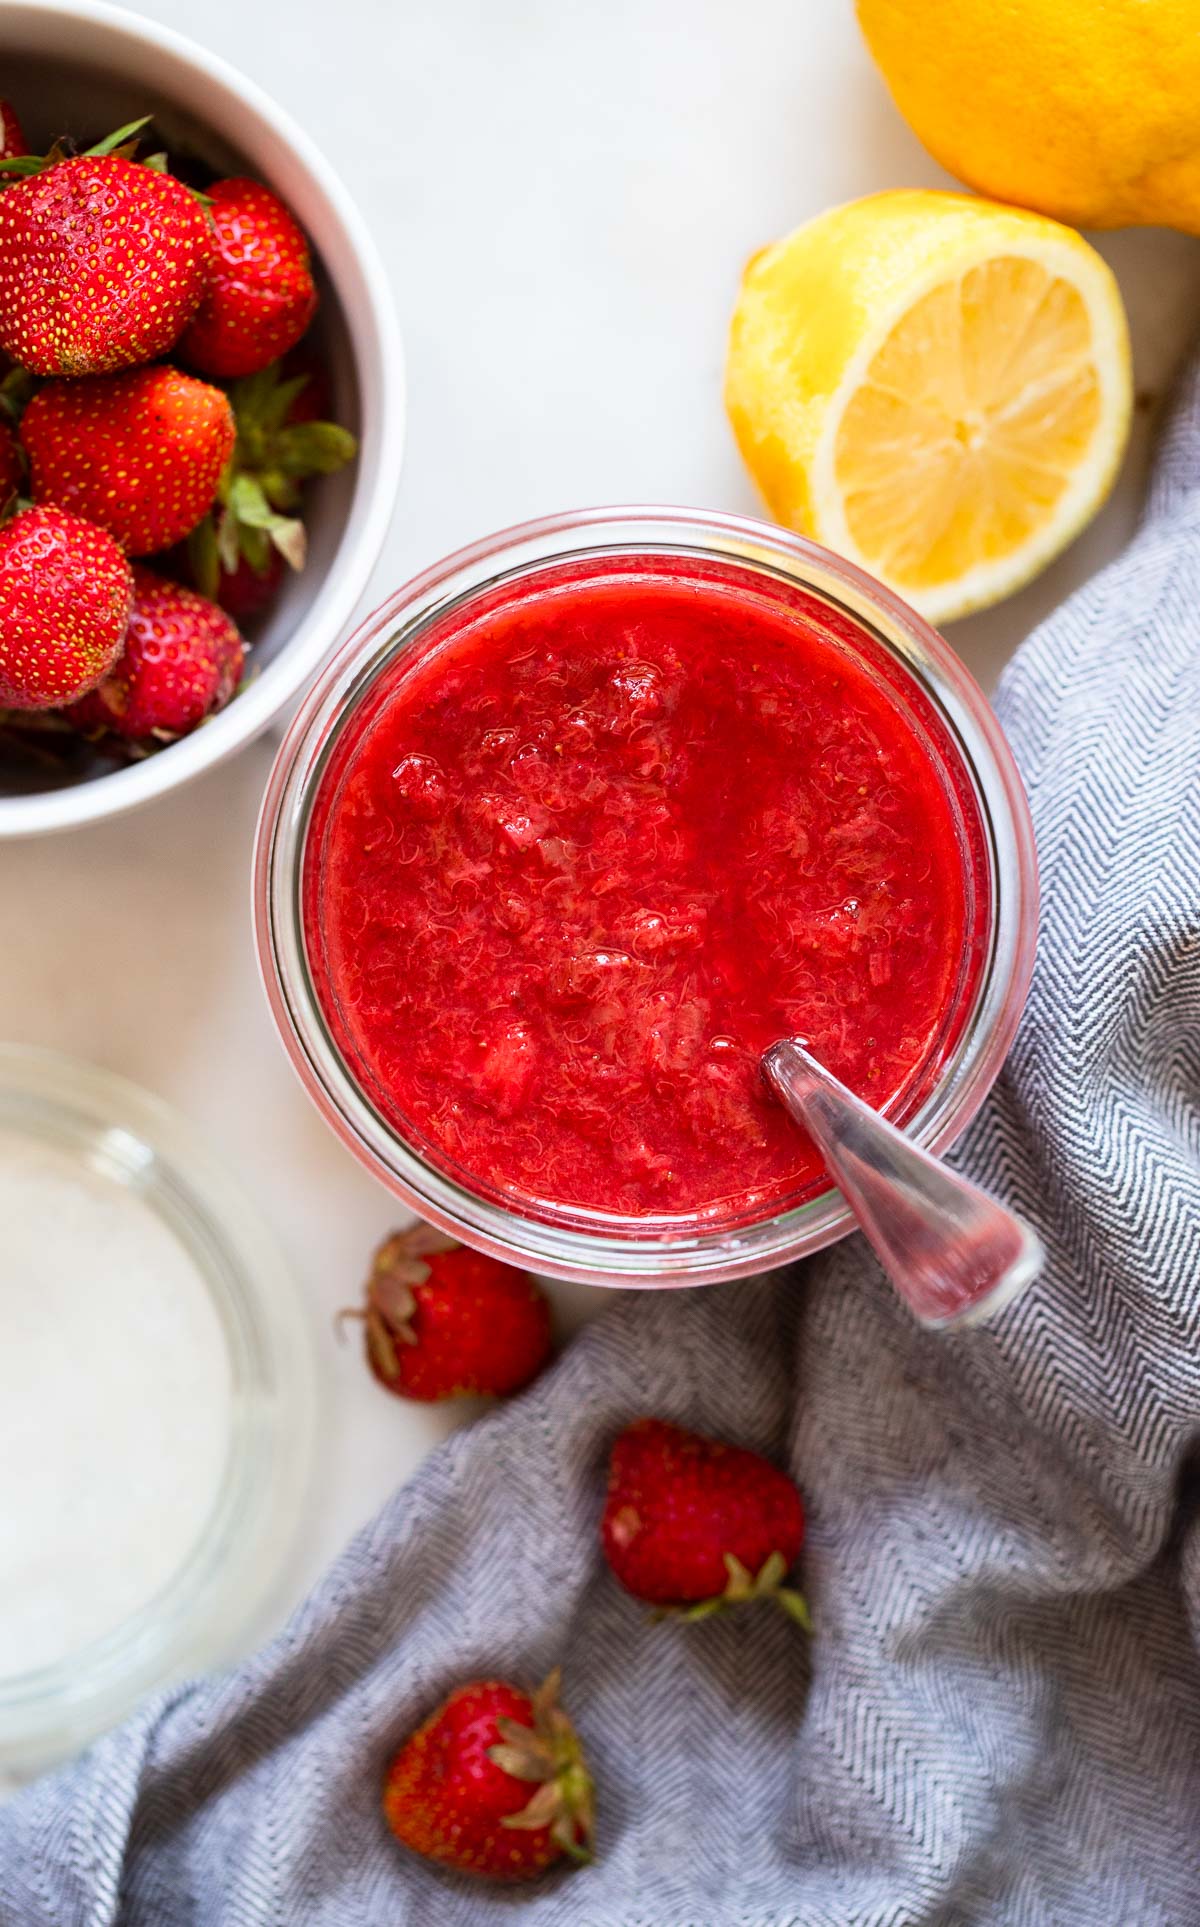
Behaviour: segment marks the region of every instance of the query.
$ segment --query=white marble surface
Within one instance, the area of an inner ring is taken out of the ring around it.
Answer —
[[[544,510],[614,500],[673,501],[755,511],[719,405],[724,330],[740,267],[753,248],[833,202],[886,186],[945,183],[896,115],[858,39],[849,0],[344,0],[206,0],[158,0],[144,11],[208,42],[277,95],[336,159],[365,210],[393,276],[410,355],[411,419],[406,474],[374,599],[462,540]],[[257,1193],[301,1279],[322,1365],[325,1405],[309,1528],[289,1584],[295,1595],[454,1420],[389,1398],[368,1381],[356,1348],[335,1347],[332,1314],[355,1293],[368,1250],[397,1214],[386,1196],[333,1140],[297,1088],[274,1036],[256,978],[248,923],[248,866],[255,812],[273,746],[269,741],[151,812],[50,841],[0,847],[0,1031],[83,1055],[143,1082],[198,1120]],[[1200,246],[1180,236],[1151,231],[1104,240],[1131,307],[1139,388],[1158,395],[1185,346],[1200,290]],[[1150,411],[1145,409],[1118,496],[1074,551],[1018,599],[953,629],[952,640],[986,681],[1038,618],[1119,546],[1138,509]],[[562,1293],[572,1319],[600,1309],[602,1293]]]

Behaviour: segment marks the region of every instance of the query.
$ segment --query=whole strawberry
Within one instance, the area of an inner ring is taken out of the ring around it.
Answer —
[[[371,1371],[390,1392],[422,1401],[437,1401],[469,1394],[505,1396],[527,1384],[546,1363],[552,1344],[550,1309],[544,1292],[530,1275],[462,1246],[423,1223],[387,1238],[375,1253],[363,1311],[350,1314],[364,1319],[366,1352]]]
[[[233,178],[216,182],[208,191],[209,210],[215,233],[215,260],[207,290],[182,345],[182,357],[202,372],[221,379],[255,374],[293,347],[307,330],[318,303],[306,238],[285,206],[269,189],[251,179]]]
[[[97,687],[69,708],[69,720],[85,733],[102,728],[130,741],[174,739],[190,732],[229,701],[240,680],[244,656],[242,640],[230,617],[193,591],[165,580],[138,566],[133,569],[133,602],[122,656]]]
[[[27,156],[30,150],[19,119],[12,105],[6,100],[0,99],[0,160],[12,159]]]
[[[22,417],[21,433],[29,460],[34,499],[68,508],[106,527],[127,552],[136,556],[160,552],[190,532],[210,508],[237,438],[233,411],[223,391],[169,366],[152,366],[89,381],[51,383],[34,394]]]
[[[4,187],[0,195],[0,349],[37,375],[72,378],[105,373],[159,357],[172,347],[198,305],[211,268],[211,227],[197,199],[174,178],[115,153],[68,158]]]
[[[642,1418],[625,1429],[613,1445],[601,1534],[606,1559],[619,1582],[639,1599],[699,1618],[730,1604],[753,1598],[772,1597],[805,1626],[809,1618],[802,1598],[781,1584],[801,1549],[805,1523],[801,1498],[791,1479],[759,1455],[656,1419]]]
[[[578,1862],[588,1861],[593,1830],[593,1791],[578,1739],[558,1703],[559,1675],[556,1670],[533,1697],[500,1680],[475,1681],[458,1688],[398,1751],[387,1772],[383,1801],[385,1817],[394,1835],[413,1851],[453,1869],[501,1881],[518,1881],[537,1876],[567,1855]]]
[[[0,418],[0,513],[19,489],[23,479],[23,466],[19,444],[13,430],[4,420]]]
[[[0,527],[0,707],[25,710],[53,708],[73,701],[97,683],[116,661],[123,647],[132,601],[131,569],[126,557],[105,531],[60,509],[31,508]]]

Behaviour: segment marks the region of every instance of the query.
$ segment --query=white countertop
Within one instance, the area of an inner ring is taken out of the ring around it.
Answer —
[[[891,185],[948,184],[897,116],[859,40],[848,0],[403,0],[269,0],[250,8],[240,0],[159,0],[142,11],[204,40],[272,91],[330,153],[362,205],[392,274],[408,349],[412,412],[405,474],[390,541],[372,586],[376,602],[417,569],[467,539],[542,511],[614,500],[680,502],[757,513],[719,402],[724,333],[741,265],[754,248],[832,203]],[[301,1094],[276,1040],[257,981],[248,922],[248,867],[256,808],[274,746],[270,739],[166,803],[110,825],[0,850],[0,1033],[88,1057],[159,1092],[200,1123],[258,1196],[293,1262],[313,1323],[326,1396],[310,1524],[290,1583],[294,1597],[461,1414],[394,1401],[368,1380],[357,1345],[334,1344],[333,1312],[356,1297],[371,1245],[401,1214],[339,1146]],[[1187,340],[1200,293],[1200,245],[1179,235],[1144,231],[1104,240],[1131,309],[1139,390],[1160,393]],[[952,629],[950,638],[986,683],[1043,613],[1119,547],[1136,515],[1146,460],[1147,409],[1117,497],[1072,552],[1020,597]],[[603,1293],[556,1288],[572,1320],[601,1309]]]

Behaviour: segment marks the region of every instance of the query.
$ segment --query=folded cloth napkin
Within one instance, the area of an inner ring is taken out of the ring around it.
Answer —
[[[0,1814],[0,1918],[7,1927],[482,1927],[521,1919],[532,1927],[950,1927],[1175,1927],[1200,1919],[1200,1558],[1193,1452],[1200,1412],[1200,380],[1193,376],[1160,461],[1147,521],[1125,557],[1078,594],[1020,651],[998,703],[1030,790],[1045,880],[1043,939],[1029,1009],[1001,1084],[959,1150],[959,1163],[1037,1223],[1050,1251],[1044,1279],[988,1329],[938,1336],[915,1327],[856,1238],[794,1272],[731,1287],[624,1296],[526,1397],[452,1439],[388,1505],[269,1648],[228,1677],[170,1690],[68,1771],[28,1790]],[[380,1781],[389,1752],[461,1678],[497,1670],[532,1683],[557,1661],[599,1785],[599,1860],[516,1894],[443,1875],[394,1845],[379,1816]],[[646,1411],[746,1442],[787,1462],[808,1496],[811,1524],[803,1566],[814,1637],[763,1606],[697,1625],[656,1624],[605,1575],[595,1535],[606,1446],[624,1420]]]

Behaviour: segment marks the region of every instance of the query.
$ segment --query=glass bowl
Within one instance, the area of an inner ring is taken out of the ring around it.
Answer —
[[[726,574],[803,610],[885,679],[926,738],[945,782],[969,815],[975,887],[972,972],[951,1034],[915,1090],[888,1111],[917,1141],[936,1150],[948,1146],[974,1115],[1001,1066],[1027,994],[1036,943],[1037,883],[1032,827],[1021,783],[999,724],[974,680],[943,639],[897,597],[854,566],[786,530],[749,520],[686,509],[615,508],[566,514],[502,532],[436,565],[399,592],[344,644],[311,691],[282,744],[267,787],[258,829],[254,891],[259,960],[272,1012],[301,1081],[343,1142],[413,1210],[448,1232],[494,1255],[550,1275],[616,1285],[692,1285],[761,1271],[818,1249],[854,1228],[846,1203],[832,1184],[792,1206],[749,1220],[717,1225],[643,1220],[572,1210],[536,1214],[518,1199],[491,1194],[460,1169],[451,1169],[385,1117],[332,1035],[322,1009],[306,941],[303,902],[306,856],[316,799],[343,732],[401,657],[425,645],[440,618],[508,594],[522,579],[638,565],[638,558]]]
[[[189,1126],[157,1098],[101,1070],[38,1050],[0,1044],[0,1134],[78,1171],[90,1194],[114,1198],[131,1192],[179,1247],[209,1296],[228,1361],[230,1391],[227,1444],[214,1502],[190,1550],[161,1588],[121,1624],[34,1671],[7,1671],[0,1652],[0,1789],[68,1756],[128,1713],[143,1695],[182,1675],[230,1657],[256,1629],[298,1527],[308,1481],[314,1410],[314,1373],[307,1324],[279,1251],[251,1203],[212,1160]]]

